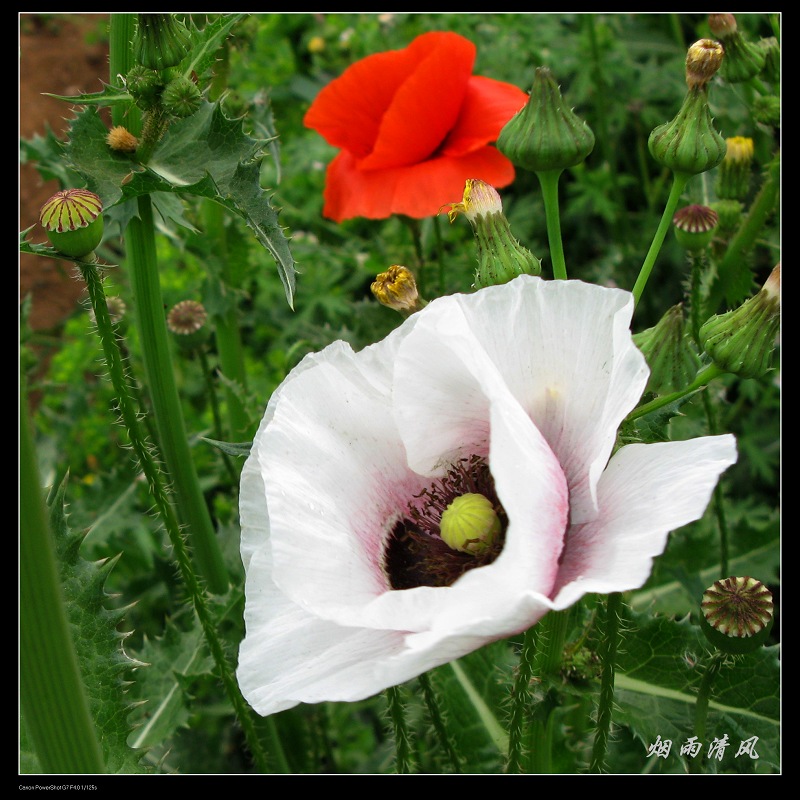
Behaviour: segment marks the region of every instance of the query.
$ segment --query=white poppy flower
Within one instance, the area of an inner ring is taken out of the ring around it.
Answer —
[[[619,424],[636,404],[646,385],[649,370],[631,338],[632,294],[575,281],[547,281],[523,275],[507,284],[434,300],[381,341],[356,353],[341,341],[305,358],[273,394],[243,470],[241,488],[242,556],[246,572],[245,638],[240,648],[238,678],[244,697],[263,716],[305,703],[360,700],[497,640],[526,630],[552,609],[565,609],[587,593],[619,592],[643,586],[671,531],[702,516],[720,474],[737,459],[733,435],[624,447],[611,456]],[[484,495],[497,515],[502,533],[478,553],[451,550],[438,535],[441,513],[459,494]]]

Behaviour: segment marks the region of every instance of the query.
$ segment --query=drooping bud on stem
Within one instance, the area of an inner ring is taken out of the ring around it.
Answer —
[[[491,185],[476,179],[467,179],[461,203],[451,203],[448,213],[451,224],[460,212],[465,215],[473,231],[477,248],[478,264],[474,282],[476,288],[505,283],[522,274],[541,275],[541,261],[517,241],[502,210],[502,203],[498,193]]]
[[[747,81],[759,74],[764,66],[766,57],[762,47],[746,41],[739,29],[734,14],[726,13],[724,14],[710,14],[708,20],[711,33],[720,40],[725,51],[725,58],[721,72],[722,76],[730,83],[737,83]]]
[[[99,196],[85,189],[68,189],[57,192],[41,207],[39,220],[54,248],[68,257],[83,260],[90,256],[102,240],[104,225],[102,213],[103,206]]]

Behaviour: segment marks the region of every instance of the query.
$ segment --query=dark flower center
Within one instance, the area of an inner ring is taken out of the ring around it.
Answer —
[[[502,551],[508,519],[497,497],[494,481],[485,459],[475,456],[459,461],[452,465],[444,477],[436,480],[412,500],[402,518],[396,523],[389,537],[384,554],[384,570],[393,589],[398,590],[414,588],[420,586],[448,586],[468,570],[491,564]],[[500,522],[500,535],[481,553],[462,552],[451,547],[441,539],[440,526],[442,515],[455,499],[466,494],[482,495],[490,501]]]

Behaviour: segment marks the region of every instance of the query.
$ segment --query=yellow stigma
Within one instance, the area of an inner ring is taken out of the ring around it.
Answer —
[[[388,270],[377,275],[375,280],[371,285],[371,290],[376,299],[384,305],[402,313],[410,314],[426,304],[419,296],[415,278],[412,272],[404,266],[398,265],[391,265]]]
[[[443,512],[440,523],[440,534],[443,541],[452,549],[473,555],[480,555],[487,551],[496,540],[501,531],[501,523],[490,500],[483,495],[475,493],[467,493],[455,498]]]

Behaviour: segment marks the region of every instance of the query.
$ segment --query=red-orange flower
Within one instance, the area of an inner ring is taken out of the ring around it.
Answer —
[[[526,103],[527,94],[514,85],[471,74],[477,48],[462,36],[447,32],[432,32],[419,36],[405,49],[374,54],[359,61],[322,89],[305,116],[305,125],[321,134],[330,144],[341,149],[327,169],[323,216],[338,221],[356,217],[380,219],[396,213],[418,218],[435,215],[446,200],[461,194],[466,179],[477,177],[495,187],[507,186],[514,178],[514,165],[491,144],[509,119]]]

